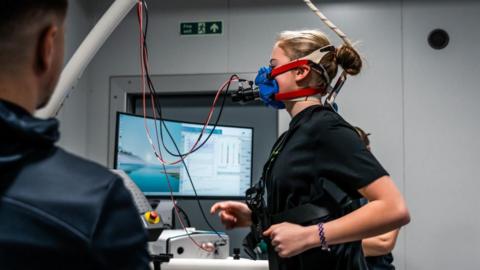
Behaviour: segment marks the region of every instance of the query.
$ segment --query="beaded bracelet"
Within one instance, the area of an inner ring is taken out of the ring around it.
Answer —
[[[323,228],[324,223],[318,223],[317,225],[318,227],[320,240],[320,244],[321,250],[326,251],[330,251],[330,249],[327,243],[325,236],[324,227]]]

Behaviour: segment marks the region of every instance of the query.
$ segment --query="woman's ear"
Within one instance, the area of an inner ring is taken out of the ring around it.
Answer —
[[[303,80],[308,77],[311,71],[311,67],[308,65],[303,65],[299,67],[298,67],[295,72],[295,78],[297,82]]]

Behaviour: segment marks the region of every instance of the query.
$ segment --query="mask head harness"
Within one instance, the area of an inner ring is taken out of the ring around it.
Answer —
[[[327,99],[333,102],[332,93],[338,92],[343,84],[344,78],[346,76],[341,76],[342,83],[337,82],[335,86],[337,89],[330,87],[331,80],[325,67],[320,63],[324,57],[330,53],[334,53],[336,48],[332,45],[328,45],[314,51],[308,55],[272,69],[272,67],[262,67],[259,71],[255,80],[255,84],[259,87],[259,97],[265,104],[273,107],[279,109],[285,108],[284,100],[293,100],[304,97],[316,95],[320,94],[325,91],[327,92]],[[319,72],[323,77],[325,81],[325,87],[313,88],[305,88],[287,92],[285,93],[279,93],[279,88],[275,78],[280,75],[291,70],[298,68],[305,65],[310,65],[313,70]],[[326,104],[333,105],[332,104],[325,102]]]
[[[332,45],[328,45],[316,50],[310,54],[304,57],[297,59],[285,64],[272,69],[268,77],[268,78],[272,80],[279,75],[302,66],[307,65],[311,66],[315,70],[319,72],[324,78],[326,87],[324,88],[305,88],[297,90],[284,93],[276,93],[274,97],[276,101],[285,100],[291,100],[296,98],[310,96],[318,94],[327,89],[328,90],[331,80],[325,67],[320,63],[323,58],[330,53],[335,52],[335,47]]]
[[[269,75],[269,79],[273,79],[277,76],[286,72],[304,65],[311,65],[315,68],[319,68],[321,71],[321,73],[324,77],[327,85],[330,83],[330,79],[326,70],[320,63],[324,56],[332,52],[335,52],[335,47],[332,45],[328,45],[316,50],[310,54],[306,56],[292,61],[286,64],[277,67],[273,69]]]

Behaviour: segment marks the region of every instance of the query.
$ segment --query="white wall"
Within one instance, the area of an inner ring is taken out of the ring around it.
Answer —
[[[480,142],[477,137],[480,130],[480,108],[478,104],[480,97],[478,82],[480,74],[480,54],[477,47],[480,42],[480,3],[476,1],[439,1],[434,3],[412,3],[405,6],[404,15],[404,34],[405,114],[406,184],[405,193],[413,219],[407,230],[407,269],[480,269],[480,204],[477,197],[480,185],[477,173],[480,156]],[[450,33],[450,45],[442,51],[433,50],[426,45],[425,38],[431,30],[438,27],[444,29]]]
[[[349,79],[338,99],[341,112],[348,121],[370,131],[374,153],[390,173],[406,197],[412,216],[412,223],[402,231],[394,253],[398,269],[480,269],[480,264],[475,255],[480,254],[480,221],[477,214],[480,204],[476,203],[476,190],[480,188],[474,173],[479,159],[480,143],[475,139],[480,127],[476,118],[480,110],[475,101],[480,99],[476,80],[480,73],[480,55],[476,46],[479,42],[480,4],[474,1],[404,1],[400,0],[376,1],[315,1],[324,12],[355,41],[360,41],[359,48],[366,60],[365,68],[360,76]],[[254,72],[268,61],[275,34],[284,29],[319,28],[328,33],[334,43],[339,44],[338,40],[300,0],[209,0],[195,1],[180,0],[176,1],[149,1],[151,10],[149,40],[152,74],[180,74]],[[75,104],[67,104],[63,118],[63,142],[70,148],[85,154],[90,158],[106,165],[108,144],[108,96],[110,76],[139,75],[138,44],[138,26],[133,11],[113,34],[98,54],[87,71],[87,80],[81,88],[89,90],[69,99]],[[180,21],[224,20],[225,33],[221,36],[203,37],[180,37],[178,33]],[[451,45],[444,50],[436,52],[426,45],[427,33],[437,27],[445,28],[451,35]],[[111,1],[93,1],[86,2],[91,22],[99,18]],[[289,119],[283,113],[281,126],[286,127]],[[85,13],[80,9],[79,21],[83,22]],[[81,133],[79,126],[87,126],[87,133]],[[75,24],[83,34],[84,24]]]

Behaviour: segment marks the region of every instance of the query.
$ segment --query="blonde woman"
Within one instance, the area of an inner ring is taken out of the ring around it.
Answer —
[[[385,233],[408,223],[410,219],[406,204],[401,194],[388,174],[360,139],[354,128],[330,107],[322,105],[321,98],[331,91],[329,87],[340,66],[347,75],[356,75],[361,71],[362,63],[360,56],[352,47],[345,45],[335,48],[322,32],[314,30],[287,31],[280,34],[273,48],[269,67],[261,68],[256,79],[263,102],[276,109],[285,108],[292,118],[288,131],[283,134],[273,147],[271,156],[265,166],[262,179],[255,188],[266,188],[266,203],[263,207],[261,200],[257,200],[259,205],[227,201],[214,204],[211,209],[212,213],[218,213],[223,224],[228,228],[251,226],[263,230],[262,234],[267,243],[270,269],[368,269],[362,252],[361,239]],[[351,207],[351,202],[362,197],[366,197],[370,203],[356,210]]]

